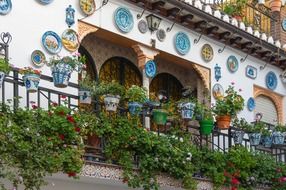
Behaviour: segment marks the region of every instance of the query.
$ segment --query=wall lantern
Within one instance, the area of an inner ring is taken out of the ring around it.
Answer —
[[[214,66],[215,72],[215,78],[217,82],[218,82],[221,77],[221,68],[220,65],[219,67],[217,63],[215,67]]]
[[[153,32],[156,31],[159,27],[161,20],[161,18],[156,16],[153,14],[148,14],[150,15],[146,16],[148,27],[152,33]]]

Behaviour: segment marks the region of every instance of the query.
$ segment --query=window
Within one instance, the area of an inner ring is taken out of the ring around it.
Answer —
[[[263,95],[260,95],[255,98],[256,101],[255,114],[257,113],[261,113],[263,114],[262,119],[262,121],[271,124],[277,124],[278,118],[278,113],[275,105],[273,101],[269,98],[268,97]]]

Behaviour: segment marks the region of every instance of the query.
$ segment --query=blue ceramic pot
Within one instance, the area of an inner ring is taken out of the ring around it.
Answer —
[[[132,116],[136,116],[139,115],[139,114],[142,109],[142,104],[141,104],[137,102],[128,102],[128,106],[129,112]]]
[[[237,131],[232,131],[231,134],[233,138],[234,142],[234,144],[242,144],[243,138],[245,133],[243,132],[245,131],[235,130]]]
[[[286,135],[278,131],[274,131],[276,132],[273,132],[272,137],[272,143],[276,145],[279,145],[284,144],[285,136]]]
[[[272,135],[268,136],[262,136],[261,139],[262,145],[263,145],[268,148],[270,148],[272,144]]]
[[[52,67],[52,73],[54,84],[55,86],[60,88],[64,88],[68,86],[68,84],[71,74],[73,70],[73,69],[69,64],[63,63],[58,63]]]
[[[186,119],[190,120],[192,119],[194,114],[195,104],[190,102],[184,102],[186,103],[182,103],[178,106],[181,108],[181,115],[182,119]]]
[[[249,141],[251,146],[255,146],[259,145],[261,138],[261,134],[259,133],[249,133],[248,135],[249,137]]]
[[[28,92],[35,93],[33,92],[37,92],[39,83],[40,81],[40,76],[36,74],[27,74],[23,76],[23,80],[26,88]]]

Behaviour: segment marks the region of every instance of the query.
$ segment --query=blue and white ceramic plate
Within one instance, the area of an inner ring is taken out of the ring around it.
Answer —
[[[40,3],[45,4],[49,4],[54,0],[39,0]]]
[[[276,74],[274,72],[270,71],[266,76],[266,84],[267,88],[272,89],[270,90],[275,90],[277,86],[278,83]]]
[[[55,32],[51,31],[47,31],[47,33],[46,31],[42,37],[42,43],[45,48],[48,52],[52,54],[56,54],[60,52],[62,48],[62,44],[61,39]]]
[[[46,60],[46,58],[43,52],[39,50],[36,50],[32,52],[31,57],[32,63],[37,67],[41,67],[45,64]]]
[[[180,32],[176,34],[175,39],[175,47],[179,54],[184,55],[188,53],[190,49],[191,46],[189,38],[190,37],[186,36],[188,35],[182,32]]]
[[[146,76],[152,78],[156,75],[157,71],[157,67],[155,62],[153,60],[149,60],[145,65],[145,70]]]
[[[122,7],[118,7],[120,8],[117,8],[114,15],[115,23],[119,30],[125,33],[127,33],[131,31],[133,27],[134,23],[132,14],[131,13],[128,9]]]
[[[247,107],[249,111],[253,111],[254,110],[256,105],[255,100],[254,98],[250,97],[247,102]]]
[[[0,0],[0,13],[1,15],[5,15],[9,13],[10,12],[12,8],[12,4],[11,0]]]
[[[227,66],[228,70],[232,73],[236,72],[238,70],[239,64],[237,58],[234,56],[229,56],[229,58],[227,60]]]

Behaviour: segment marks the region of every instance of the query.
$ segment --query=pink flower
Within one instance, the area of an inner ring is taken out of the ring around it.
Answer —
[[[236,83],[232,82],[230,83],[233,85]]]
[[[239,92],[243,91],[241,90],[243,89],[239,89]]]

